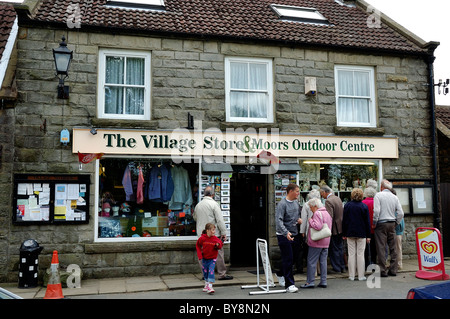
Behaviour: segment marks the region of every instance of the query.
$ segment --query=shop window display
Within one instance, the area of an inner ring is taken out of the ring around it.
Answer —
[[[192,216],[194,207],[197,202],[198,194],[198,164],[174,164],[171,160],[105,158],[99,162],[99,177],[98,238],[143,237],[157,237],[196,236],[195,222]]]
[[[301,189],[301,195],[300,202],[303,204],[309,191],[314,188],[318,189],[320,186],[325,184],[331,188],[336,195],[340,197],[344,204],[350,200],[351,191],[355,188],[365,189],[367,180],[370,179],[379,180],[379,174],[378,161],[318,161],[307,160],[299,162],[302,169],[299,173],[299,185]]]

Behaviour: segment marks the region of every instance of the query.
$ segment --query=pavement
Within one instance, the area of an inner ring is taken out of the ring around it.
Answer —
[[[114,294],[144,292],[155,291],[168,291],[182,289],[201,288],[204,284],[200,272],[197,274],[181,274],[152,276],[92,279],[87,279],[81,280],[81,288],[63,288],[63,297],[68,298],[75,296],[106,294]],[[233,280],[216,280],[215,287],[235,285],[235,286],[250,285],[257,284],[256,267],[250,267],[246,268],[231,268],[227,274],[233,276]],[[43,299],[46,291],[46,287],[39,286],[34,288],[18,288],[18,283],[0,283],[0,287],[5,289],[25,299]],[[398,271],[398,274],[412,272],[414,273],[419,270],[417,260],[409,259],[403,261],[403,268]],[[348,278],[348,273],[337,273],[331,272],[330,267],[326,278],[330,280],[338,278]],[[293,277],[298,284],[306,282],[306,266],[304,274],[297,274]],[[450,259],[445,258],[445,268],[450,270]],[[260,284],[265,284],[265,276],[260,274]],[[274,281],[278,283],[275,274]]]

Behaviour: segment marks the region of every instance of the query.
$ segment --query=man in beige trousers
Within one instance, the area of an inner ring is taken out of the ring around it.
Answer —
[[[193,216],[196,221],[196,228],[197,236],[201,236],[206,224],[211,223],[216,226],[216,236],[220,238],[222,241],[226,241],[226,229],[220,206],[213,198],[214,194],[212,186],[207,186],[205,187],[203,200],[196,205]],[[229,280],[234,278],[226,273],[226,267],[224,257],[224,251],[222,247],[219,251],[216,263],[218,275],[218,280]],[[201,259],[198,263],[202,266]]]

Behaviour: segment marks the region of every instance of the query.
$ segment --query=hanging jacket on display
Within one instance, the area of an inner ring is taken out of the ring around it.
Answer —
[[[122,184],[124,188],[124,190],[126,194],[126,201],[130,201],[134,200],[133,197],[133,185],[131,173],[131,169],[127,166],[124,172],[123,178],[122,180]]]
[[[148,178],[146,194],[148,199],[153,201],[162,202],[166,202],[170,200],[174,191],[174,184],[172,176],[171,171],[165,164],[160,166],[156,166],[151,169]]]
[[[137,189],[137,204],[143,204],[144,200],[144,194],[143,190],[144,182],[144,178],[143,174],[142,169],[143,168],[139,167],[139,171]]]
[[[171,172],[174,186],[174,191],[169,203],[169,209],[176,211],[179,210],[183,210],[185,206],[191,206],[193,202],[191,187],[189,177],[188,171],[180,166],[175,166],[171,168]]]

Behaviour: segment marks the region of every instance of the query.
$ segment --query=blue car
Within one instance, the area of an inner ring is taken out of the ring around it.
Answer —
[[[450,281],[446,281],[444,282],[436,283],[415,288],[409,290],[406,298],[409,299],[450,299]]]

